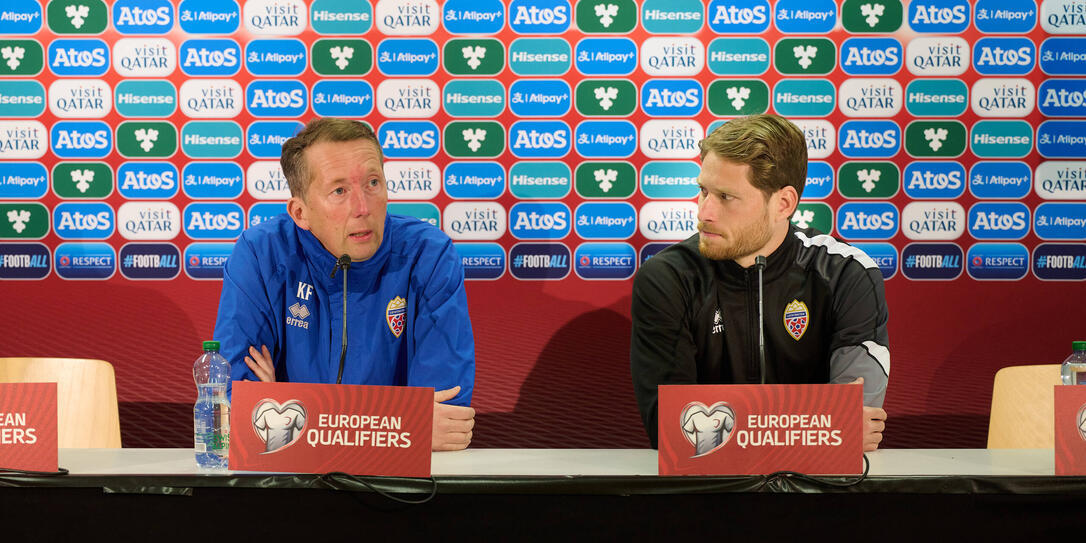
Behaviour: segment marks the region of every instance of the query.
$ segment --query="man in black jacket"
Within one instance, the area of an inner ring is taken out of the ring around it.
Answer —
[[[807,150],[803,133],[792,123],[777,115],[758,115],[729,121],[700,142],[702,167],[699,177],[698,233],[648,259],[636,275],[632,296],[631,370],[641,415],[653,447],[657,446],[658,384],[862,383],[864,390],[864,451],[875,450],[882,438],[886,415],[882,407],[889,373],[889,357],[883,280],[878,266],[862,251],[815,230],[796,228],[791,222],[806,180]],[[764,257],[765,368],[760,367],[757,257]]]

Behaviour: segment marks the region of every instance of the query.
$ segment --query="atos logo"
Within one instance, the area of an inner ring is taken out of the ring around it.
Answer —
[[[114,92],[114,101],[117,112],[124,117],[168,117],[176,111],[177,101],[177,90],[169,81],[159,80],[127,80],[117,83]]]
[[[866,121],[853,120],[842,123],[838,139],[841,153],[845,156],[851,158],[889,158],[897,154],[901,146],[902,136],[900,128],[892,121]]]
[[[509,176],[510,191],[517,199],[561,199],[568,195],[572,187],[572,173],[568,165],[563,162],[534,162],[516,162],[511,166]]]
[[[193,118],[235,118],[242,112],[242,92],[240,84],[231,79],[191,79],[184,82],[179,90],[179,100],[182,112],[187,116]]]
[[[837,21],[837,4],[832,0],[779,0],[774,9],[775,26],[783,33],[790,34],[825,34],[833,29]]]
[[[700,113],[703,105],[704,93],[700,84],[696,80],[673,79],[654,79],[646,82],[641,89],[641,109],[650,116],[671,116],[678,117],[693,116]]]
[[[1029,233],[1030,225],[1030,210],[1025,204],[1018,202],[979,202],[970,208],[968,215],[968,227],[970,235],[979,240],[1018,240],[1023,238]]]
[[[1036,49],[1032,41],[1023,37],[1009,37],[1003,38],[985,37],[978,40],[974,46],[973,53],[973,65],[977,72],[983,75],[1026,75],[1033,69],[1036,56]]]
[[[836,102],[836,90],[832,82],[824,79],[781,79],[773,89],[773,108],[778,114],[788,117],[824,117],[833,112]]]
[[[1023,278],[1028,273],[1030,266],[1030,257],[1029,252],[1023,245],[1015,243],[980,243],[971,246],[966,254],[967,270],[970,277],[979,280],[1017,280]]]
[[[372,112],[374,105],[374,91],[368,82],[361,80],[323,80],[317,82],[313,87],[312,105],[315,113],[322,116],[354,118],[355,117],[363,117]]]
[[[640,132],[640,151],[650,158],[693,158],[699,155],[698,142],[704,132],[700,124],[693,120],[671,119],[667,120],[653,120],[645,123]]]
[[[1080,161],[1045,161],[1038,166],[1036,172],[1037,182],[1034,190],[1039,196],[1047,200],[1086,200],[1086,162]]]
[[[907,67],[910,73],[920,76],[955,76],[963,74],[969,66],[969,44],[961,37],[931,37],[929,38],[915,38],[910,41],[906,48]]]
[[[844,41],[841,46],[841,68],[847,75],[892,75],[897,73],[901,68],[904,58],[904,50],[896,38],[884,37],[886,38],[850,38]]]
[[[1030,192],[1032,184],[1032,172],[1029,165],[1021,162],[976,162],[970,170],[969,181],[970,192],[976,197],[982,199],[1020,199]]]
[[[247,0],[243,5],[243,16],[246,30],[255,35],[297,35],[306,29],[308,12],[304,0]]]
[[[108,155],[112,150],[113,139],[110,127],[103,121],[61,121],[54,124],[50,131],[51,149],[60,158],[102,158]]]
[[[637,254],[633,247],[626,243],[584,243],[577,247],[573,256],[576,274],[583,279],[592,280],[619,280],[626,279],[632,276],[636,268]]]
[[[525,117],[561,117],[569,112],[572,104],[571,90],[569,84],[562,80],[541,80],[521,79],[513,82],[509,90],[509,98],[510,108],[515,115]]]
[[[181,257],[179,249],[171,243],[128,243],[120,248],[119,260],[121,264],[120,271],[125,278],[132,280],[163,280],[172,279],[178,276],[181,268],[180,261]]]
[[[181,173],[182,189],[187,196],[193,199],[232,199],[240,196],[244,188],[243,171],[238,163],[228,162],[187,162]]]
[[[626,202],[586,202],[579,205],[575,212],[575,221],[574,225],[577,235],[584,239],[629,239],[637,230],[637,214],[633,206]]]
[[[166,0],[118,0],[113,6],[112,10],[114,27],[121,35],[146,34],[166,34],[173,28],[173,4]]]
[[[708,68],[715,75],[763,75],[770,67],[770,49],[768,44],[763,38],[716,38],[708,45]]]
[[[570,151],[570,127],[563,121],[517,121],[510,127],[509,142],[510,149],[514,156],[521,158],[562,158]]]
[[[100,240],[109,238],[114,233],[115,218],[113,210],[108,204],[101,202],[90,202],[84,203],[62,202],[53,209],[53,229],[60,239],[87,239]]]
[[[1040,44],[1039,62],[1043,72],[1050,75],[1086,75],[1086,41],[1079,38],[1063,37],[1049,37]]]
[[[460,257],[465,280],[492,280],[500,278],[505,273],[506,263],[506,254],[504,249],[499,243],[455,243],[454,245]]]
[[[443,3],[443,24],[448,33],[461,35],[465,34],[482,35],[499,33],[504,25],[505,19],[504,5],[498,0],[450,0]]]
[[[637,46],[630,38],[585,38],[577,43],[574,56],[576,68],[582,75],[629,75],[638,67],[637,57]]]
[[[400,76],[428,76],[436,73],[439,63],[439,52],[438,45],[431,39],[383,39],[377,44],[376,59],[378,70],[385,75]]]
[[[246,223],[249,227],[253,227],[273,219],[279,216],[287,214],[287,206],[285,202],[259,202],[254,204],[249,208]]]
[[[425,121],[389,121],[381,125],[377,132],[384,155],[388,158],[429,158],[436,155],[440,144],[437,126],[433,122]]]
[[[570,210],[565,204],[558,202],[519,202],[510,209],[509,214],[510,232],[518,239],[533,239],[556,240],[565,238],[570,233]]]
[[[0,35],[29,35],[37,33],[42,28],[43,16],[41,4],[36,2],[28,2],[24,3],[12,3],[4,8],[4,13],[0,15]]]
[[[906,194],[912,199],[954,199],[963,194],[965,187],[966,172],[964,166],[957,162],[943,161],[915,161],[908,164],[905,169],[903,182]]]
[[[1042,81],[1038,97],[1040,101],[1039,108],[1044,115],[1052,117],[1086,117],[1086,82],[1081,79],[1047,79]]]
[[[173,73],[176,67],[177,53],[173,42],[165,38],[123,38],[114,43],[112,49],[114,70],[123,77],[166,77]]]
[[[236,41],[229,39],[191,39],[182,43],[179,50],[180,64],[181,69],[186,75],[195,76],[228,76],[237,74],[241,66],[241,50]]]
[[[35,280],[47,277],[51,269],[51,255],[47,246],[40,243],[0,243],[0,279],[14,279]]]
[[[507,218],[505,210],[500,204],[493,202],[453,202],[446,207],[442,219],[443,230],[452,240],[484,240],[488,241],[500,239],[505,234],[507,225]]]
[[[768,30],[771,11],[768,0],[714,0],[708,5],[707,14],[710,28],[718,34],[758,34]]]
[[[35,162],[4,162],[4,171],[0,173],[0,199],[38,199],[45,195],[48,190],[49,182],[48,172],[42,164]],[[54,180],[58,176],[54,175]]]
[[[1070,158],[1079,159],[1086,158],[1086,121],[1076,120],[1049,120],[1041,123],[1037,129],[1037,150],[1044,158]]]
[[[520,38],[512,42],[509,46],[509,65],[512,72],[517,75],[524,76],[562,75],[569,71],[573,57],[571,47],[567,41],[557,38]]]
[[[641,235],[650,240],[668,240],[675,241],[685,239],[696,233],[697,215],[697,204],[693,202],[657,202],[647,202],[642,208],[638,216],[638,225]]]
[[[833,126],[829,121],[821,120],[814,120],[796,119],[795,124],[804,134],[807,146],[809,159],[820,159],[827,158],[836,147],[836,132]]]
[[[181,134],[182,140],[182,149],[185,155],[191,158],[233,158],[238,156],[244,147],[245,139],[239,124],[232,121],[190,121],[183,126]]]
[[[441,173],[437,166],[431,162],[425,161],[387,161],[384,168],[389,200],[429,200],[438,195],[440,191]],[[452,163],[449,168],[462,165],[469,168],[476,163],[464,164]]]
[[[1043,243],[1035,247],[1032,259],[1033,274],[1041,280],[1057,280],[1080,281],[1086,278],[1086,244],[1078,243],[1069,244]]]
[[[246,45],[244,58],[246,68],[251,74],[259,76],[294,76],[302,74],[307,66],[307,51],[304,43],[299,39],[279,38],[275,39],[258,39],[250,41]]]
[[[186,234],[193,239],[236,239],[244,229],[244,214],[241,206],[236,203],[199,203],[192,203],[185,207],[183,214],[184,229]]]
[[[569,30],[571,19],[571,6],[568,0],[513,0],[509,5],[510,28],[518,34],[561,34]]]
[[[1033,227],[1036,235],[1043,240],[1069,240],[1080,241],[1086,239],[1086,203],[1082,202],[1046,202],[1039,205],[1035,210]]]
[[[839,104],[841,111],[850,117],[893,117],[901,111],[904,100],[904,95],[901,84],[894,78],[851,78],[844,81],[839,88],[840,99]]]
[[[455,80],[447,83],[443,91],[443,98],[444,110],[452,117],[494,117],[505,111],[505,89],[500,81],[488,80]]]
[[[899,216],[897,208],[893,204],[885,202],[847,202],[838,207],[836,221],[836,230],[843,237],[847,239],[865,239],[883,240],[892,238],[898,231]]]
[[[953,280],[960,276],[963,270],[963,251],[958,245],[951,243],[911,243],[902,250],[902,272],[905,277],[911,280]]]
[[[97,280],[108,279],[114,275],[116,268],[116,255],[112,247],[106,243],[62,243],[54,250],[54,259],[57,275],[66,280]]]
[[[246,144],[249,154],[257,158],[269,158],[278,159],[282,154],[282,145],[289,139],[301,131],[303,124],[297,121],[254,121],[247,129]]]
[[[223,270],[233,249],[234,243],[192,243],[185,248],[183,256],[185,274],[194,280],[221,280],[223,276]]]
[[[184,32],[188,34],[232,34],[238,30],[240,23],[240,12],[238,2],[224,2],[220,0],[182,0],[178,8],[178,22]]]
[[[247,109],[254,117],[300,117],[305,113],[307,102],[307,89],[301,81],[275,80],[269,81],[255,80],[246,88],[246,103]]]
[[[117,228],[122,237],[129,240],[169,240],[175,238],[181,231],[180,213],[176,205],[170,202],[125,202],[117,211]]]
[[[1080,0],[1047,0],[1041,3],[1041,21],[1043,30],[1050,34],[1086,34],[1086,5]]]
[[[48,49],[48,64],[51,71],[57,76],[100,76],[108,72],[110,61],[110,50],[106,43],[99,39],[58,39],[50,42]],[[12,60],[5,58],[10,65]]]
[[[878,267],[885,281],[896,275],[898,267],[898,251],[891,243],[873,242],[855,243],[851,245],[856,248],[864,252]]]
[[[119,192],[127,199],[153,199],[168,200],[178,193],[178,173],[175,165],[167,162],[126,161],[117,168],[117,183]]]
[[[969,26],[970,8],[968,0],[914,0],[909,2],[907,15],[909,25],[915,32],[924,33],[940,33],[957,34],[963,32]]]
[[[625,158],[631,156],[637,148],[637,130],[630,121],[584,121],[577,126],[574,139],[574,143],[577,153],[583,157],[598,158]]]
[[[445,191],[450,197],[457,199],[493,199],[502,195],[505,191],[506,181],[505,171],[500,163],[492,162],[455,162],[448,165],[445,170],[443,180]],[[434,182],[434,195],[437,195],[437,184]]]
[[[378,111],[387,118],[412,118],[433,117],[440,109],[440,92],[436,83],[428,79],[386,79],[380,83],[376,91]]]
[[[951,240],[959,238],[965,231],[965,212],[962,206],[956,202],[914,202],[907,204],[902,212],[901,223],[901,230],[909,239],[918,240]]]
[[[1026,33],[1033,29],[1037,22],[1037,3],[1024,3],[1017,0],[976,0],[974,7],[974,23],[977,29],[986,34],[1003,34]]]
[[[821,199],[827,197],[833,192],[834,186],[834,170],[828,163],[819,161],[810,161],[808,165],[805,185],[803,190],[802,197],[806,199]]]
[[[249,195],[258,200],[288,200],[290,196],[289,186],[281,168],[279,161],[256,161],[251,164],[246,172],[246,188]]]
[[[642,44],[641,55],[641,67],[649,76],[694,76],[701,72],[705,64],[705,47],[697,38],[689,37],[653,37],[648,39]]]
[[[570,261],[571,255],[569,248],[565,245],[560,243],[519,243],[510,248],[509,259],[510,264],[509,269],[511,275],[520,280],[557,280],[564,279],[570,273],[571,265]]]
[[[438,29],[438,24],[441,17],[441,10],[434,0],[380,0],[376,3],[375,14],[376,24],[379,31],[386,35],[431,35]]]

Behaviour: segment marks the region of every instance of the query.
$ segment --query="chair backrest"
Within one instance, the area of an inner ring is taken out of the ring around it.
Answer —
[[[0,382],[56,382],[58,401],[58,444],[60,448],[121,448],[121,441],[114,369],[111,364],[103,360],[62,358],[0,358]]]
[[[1016,366],[1002,368],[995,374],[988,437],[988,449],[1032,449],[1054,448],[1054,399],[1053,386],[1061,383],[1060,364]]]

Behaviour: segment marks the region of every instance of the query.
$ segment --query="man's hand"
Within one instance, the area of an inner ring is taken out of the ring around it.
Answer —
[[[467,447],[471,441],[475,410],[470,407],[442,404],[455,397],[461,388],[457,386],[450,389],[439,391],[435,391],[434,398],[435,403],[433,417],[432,451],[441,451],[461,450]]]
[[[883,439],[882,433],[885,429],[886,412],[882,408],[863,406],[863,448],[864,452],[871,452],[877,450],[879,444]],[[858,384],[863,385],[864,379],[860,377],[848,384]]]
[[[249,346],[249,355],[244,358],[247,365],[258,378],[261,382],[275,382],[275,370],[270,352],[266,346],[262,345],[262,351],[258,351],[255,347]]]

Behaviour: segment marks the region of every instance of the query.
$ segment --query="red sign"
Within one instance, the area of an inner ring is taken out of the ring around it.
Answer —
[[[807,384],[803,385],[660,385],[659,390],[659,475],[736,475],[765,474],[785,470],[817,475],[840,474],[858,474],[862,472],[862,385]]]
[[[34,471],[54,472],[58,470],[58,438],[57,383],[0,383],[0,468]]]
[[[1086,386],[1069,386],[1055,385],[1054,390],[1054,439],[1055,475],[1086,475]]]
[[[232,431],[229,453],[229,468],[233,470],[322,473],[337,471],[360,475],[429,477],[430,469],[434,391],[430,388],[317,384],[305,383],[268,383],[239,381],[233,384],[230,421]]]

